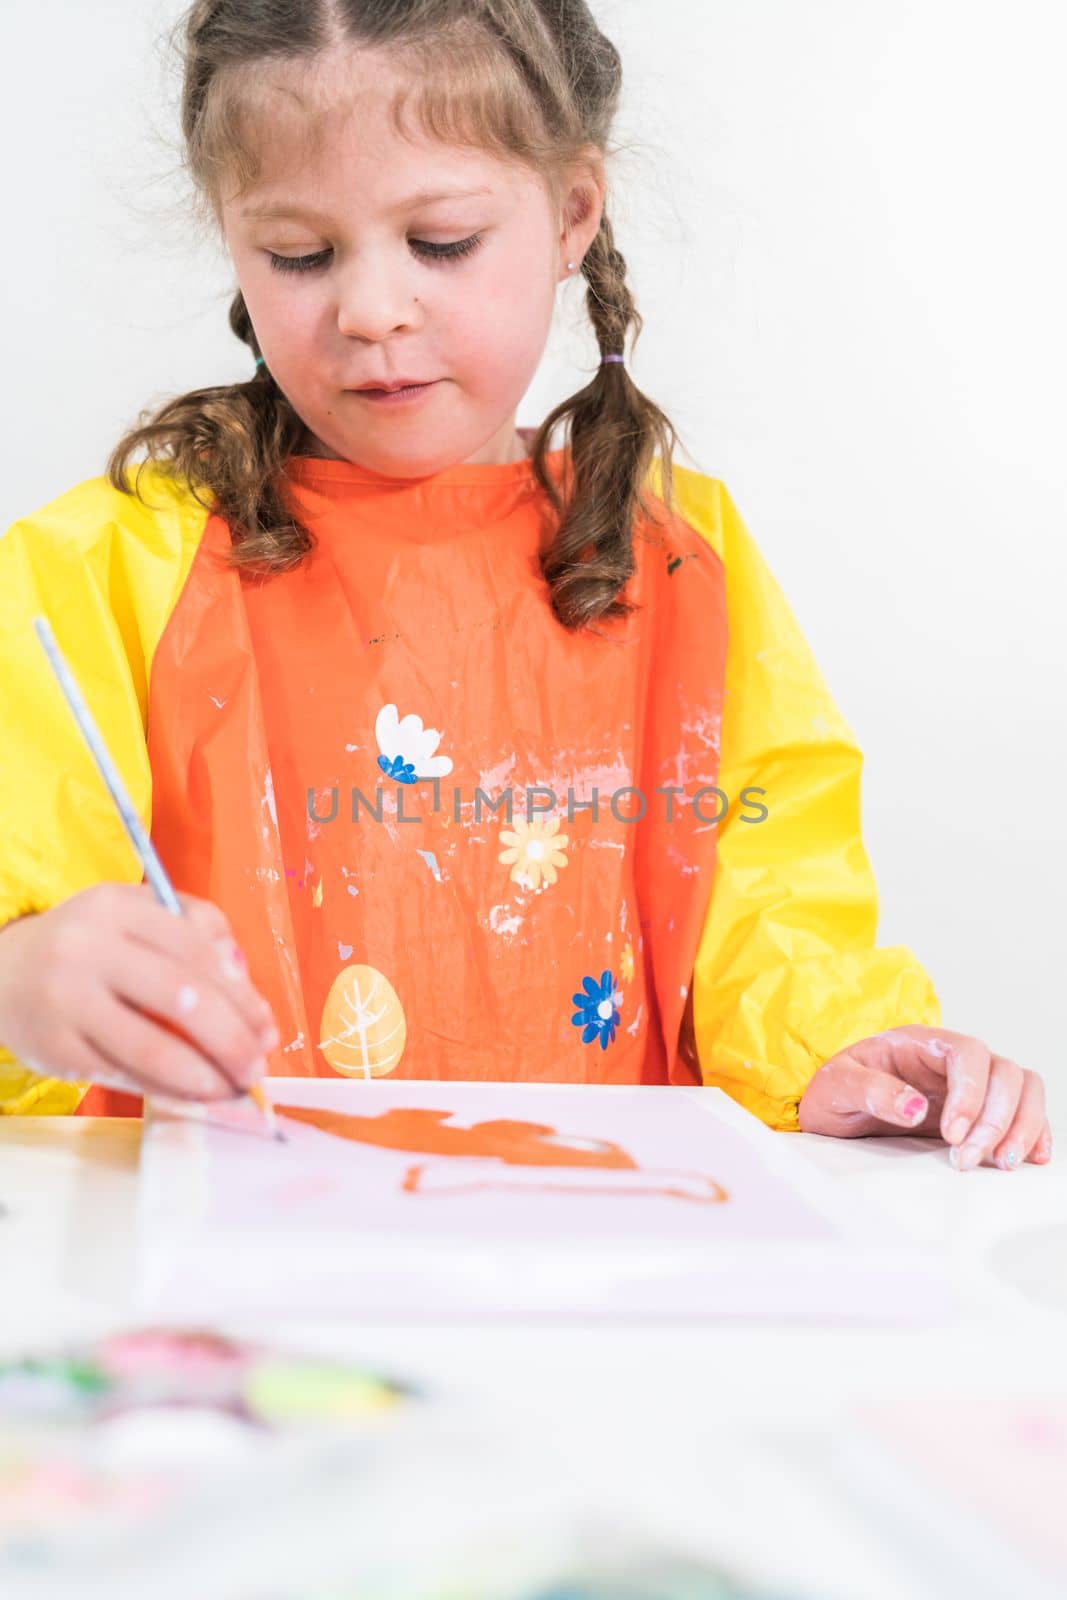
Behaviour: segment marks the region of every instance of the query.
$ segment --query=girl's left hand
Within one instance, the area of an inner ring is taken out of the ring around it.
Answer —
[[[968,1170],[988,1160],[1007,1171],[1027,1160],[1040,1165],[1051,1160],[1051,1130],[1046,1117],[1044,1084],[1039,1074],[989,1050],[980,1040],[941,1028],[907,1024],[858,1041],[831,1057],[813,1076],[799,1106],[800,1130],[841,1137],[908,1132],[944,1138],[951,1147],[949,1160],[958,1170]]]

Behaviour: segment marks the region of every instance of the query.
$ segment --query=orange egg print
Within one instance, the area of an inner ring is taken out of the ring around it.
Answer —
[[[406,1021],[403,1008],[394,989],[382,973],[367,965],[353,964],[342,969],[333,981],[322,1011],[319,1046],[330,1066],[339,1074],[367,1079],[386,1076],[393,1072],[401,1059],[406,1044]]]

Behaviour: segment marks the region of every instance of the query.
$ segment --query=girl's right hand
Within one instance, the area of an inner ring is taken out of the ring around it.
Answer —
[[[279,1043],[270,1007],[252,984],[224,912],[210,901],[179,892],[184,915],[179,918],[160,904],[151,885],[107,882],[91,886],[44,912],[24,916],[0,928],[0,1043],[27,1065],[46,1076],[94,1082],[188,1100],[213,1100],[240,1096],[267,1071],[265,1053]],[[189,1038],[168,1030],[171,1023]]]

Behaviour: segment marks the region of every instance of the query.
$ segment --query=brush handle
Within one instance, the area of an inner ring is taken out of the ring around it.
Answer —
[[[261,1111],[272,1133],[277,1135],[277,1122],[274,1107],[260,1083],[254,1083],[248,1091],[250,1097]]]
[[[162,904],[174,914],[183,915],[182,908],[89,709],[58,646],[47,618],[38,614],[33,624],[65,697],[116,805],[148,879]]]

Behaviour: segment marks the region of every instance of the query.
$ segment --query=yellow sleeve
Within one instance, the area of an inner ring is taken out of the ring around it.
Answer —
[[[690,502],[683,510],[720,554],[724,564],[729,628],[719,783],[731,805],[718,829],[716,875],[695,962],[692,996],[693,1035],[701,1076],[776,1129],[796,1130],[800,1097],[818,1067],[846,1045],[896,1025],[941,1023],[940,1003],[931,979],[907,946],[876,947],[879,898],[861,827],[861,749],[830,693],[788,603],[721,482],[685,472],[682,492]]]
[[[31,622],[36,614],[45,615],[146,827],[150,829],[151,778],[146,739],[149,673],[155,649],[188,571],[207,513],[182,486],[151,463],[141,473],[141,489],[150,505],[113,487],[105,476],[86,480],[12,525],[0,537],[0,927],[24,913],[43,911],[98,881],[142,882],[142,868],[109,793],[61,691]],[[0,1040],[0,1113],[74,1111],[87,1086],[43,1077],[21,1064]]]

